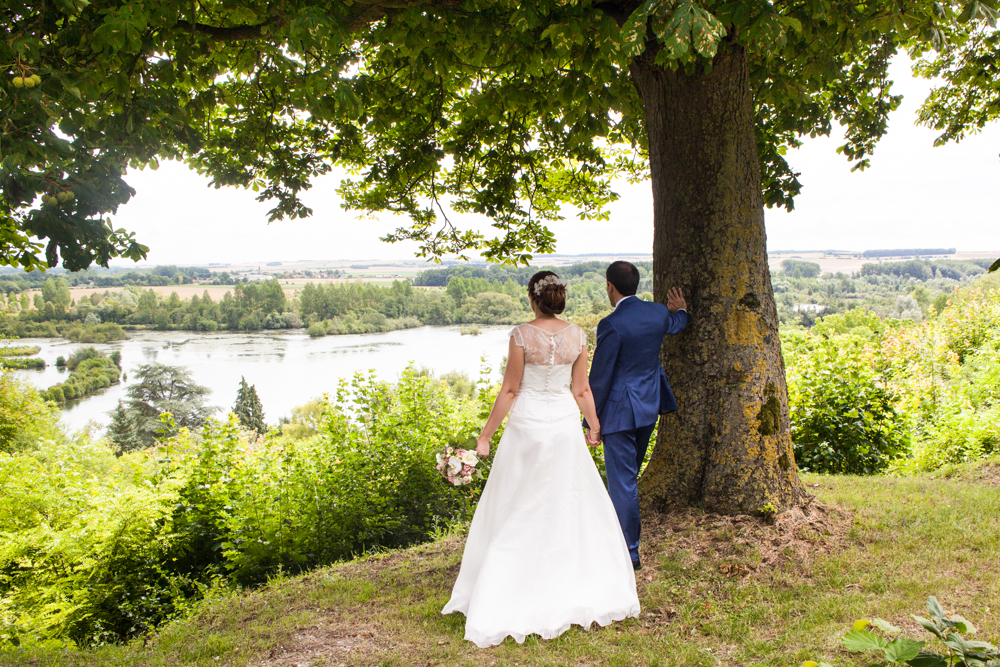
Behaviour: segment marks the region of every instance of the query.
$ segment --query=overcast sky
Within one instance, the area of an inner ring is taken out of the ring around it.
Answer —
[[[793,213],[767,209],[768,250],[866,249],[912,247],[954,247],[966,251],[1000,249],[1000,127],[996,124],[957,145],[933,148],[936,131],[914,126],[916,110],[930,88],[929,82],[911,77],[906,59],[897,59],[891,69],[895,91],[905,95],[901,107],[891,116],[889,132],[877,148],[867,171],[850,173],[850,164],[835,151],[842,137],[812,139],[788,158],[804,186]],[[136,232],[140,242],[150,246],[149,263],[174,264],[315,259],[412,259],[415,244],[384,244],[377,239],[406,221],[356,219],[353,213],[344,211],[335,192],[340,177],[333,176],[318,180],[303,199],[315,210],[312,219],[267,223],[268,205],[257,203],[252,192],[229,188],[217,190],[207,186],[209,181],[179,164],[164,162],[158,171],[131,172],[127,179],[138,192],[131,202],[119,210],[114,224]],[[557,252],[565,254],[604,253],[650,253],[652,244],[652,204],[649,182],[635,186],[623,182],[616,188],[622,198],[611,207],[611,222],[581,222],[571,218],[551,226],[558,240]]]

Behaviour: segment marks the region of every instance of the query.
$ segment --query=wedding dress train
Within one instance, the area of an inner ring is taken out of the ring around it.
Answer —
[[[521,384],[468,534],[461,569],[443,614],[459,611],[467,615],[465,638],[482,647],[500,644],[509,635],[521,644],[529,633],[548,639],[557,637],[574,624],[588,628],[593,622],[603,626],[640,613],[631,560],[615,510],[589,452],[581,429],[579,411],[570,389],[572,363],[586,344],[583,331],[573,324],[554,334],[530,325],[519,325],[510,334],[525,351],[525,366]]]

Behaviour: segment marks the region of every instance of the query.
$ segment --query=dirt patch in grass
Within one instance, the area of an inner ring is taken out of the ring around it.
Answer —
[[[992,486],[1000,486],[1000,462],[990,462],[974,467],[967,468],[956,475],[953,478],[963,481]]]
[[[310,624],[297,628],[266,656],[253,664],[257,667],[300,667],[380,664],[389,655],[407,655],[416,650],[408,645],[413,638],[407,636],[394,615],[398,608],[419,603],[426,595],[449,587],[457,575],[465,538],[457,536],[413,548],[377,554],[303,577],[300,581],[302,604],[315,610]],[[345,582],[356,581],[371,582],[375,592],[370,600],[346,605],[319,604],[310,591],[322,588],[324,579]]]
[[[316,665],[329,665],[333,666],[355,664],[363,659],[366,663],[373,655],[391,648],[378,639],[379,628],[375,625],[369,626],[352,624],[346,627],[325,623],[320,623],[307,627],[298,629],[293,637],[281,645],[274,647],[265,659],[256,663],[261,667],[312,667]]]
[[[826,505],[814,499],[777,516],[772,523],[762,518],[746,515],[727,516],[693,510],[680,510],[659,514],[644,520],[644,541],[650,556],[673,552],[685,552],[693,557],[717,562],[719,572],[728,577],[747,576],[750,572],[763,568],[770,569],[784,562],[806,563],[819,554],[829,554],[843,547],[853,521],[853,514],[839,507]]]

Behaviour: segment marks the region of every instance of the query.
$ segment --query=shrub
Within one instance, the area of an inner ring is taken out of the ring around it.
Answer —
[[[114,358],[108,358],[93,348],[83,348],[72,355],[66,362],[67,367],[72,369],[69,377],[62,383],[53,386],[42,393],[47,400],[59,403],[84,397],[120,382],[121,373],[119,352],[114,353]]]
[[[802,355],[789,377],[789,404],[792,435],[796,460],[801,469],[813,472],[852,474],[873,474],[886,470],[892,459],[907,448],[908,441],[904,423],[894,406],[894,397],[864,355],[865,338],[848,334],[829,339],[812,336],[810,349]]]
[[[58,426],[59,410],[45,403],[45,400],[30,383],[15,378],[12,374],[0,372],[0,452],[16,452],[32,447],[41,438],[53,438],[59,434]]]

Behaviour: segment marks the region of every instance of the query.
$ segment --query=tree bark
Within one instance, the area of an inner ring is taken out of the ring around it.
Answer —
[[[787,389],[778,333],[778,320],[767,260],[762,191],[754,132],[753,103],[748,64],[743,49],[727,44],[720,49],[711,72],[674,70],[655,66],[653,48],[634,61],[629,72],[644,102],[654,203],[654,298],[664,304],[670,286],[683,287],[692,321],[684,333],[666,339],[661,359],[678,401],[679,412],[661,417],[655,449],[639,484],[643,505],[657,509],[690,504],[721,513],[774,514],[802,501],[807,495],[795,465],[790,433]]]

